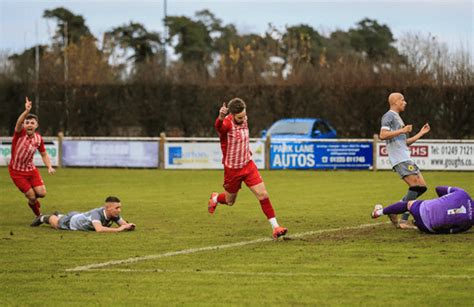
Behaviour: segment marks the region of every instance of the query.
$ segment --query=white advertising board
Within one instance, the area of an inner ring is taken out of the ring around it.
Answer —
[[[456,171],[460,170],[465,171],[474,171],[474,141],[454,142],[456,141],[442,142],[418,141],[410,147],[411,157],[421,170],[451,170]],[[392,167],[389,161],[385,143],[377,143],[377,152],[376,165],[377,169],[391,169]]]
[[[62,155],[63,166],[98,167],[143,167],[154,168],[158,167],[158,143],[153,141],[152,142],[142,141],[86,140],[65,140],[63,143],[63,157]]]
[[[7,166],[11,159],[11,138],[0,142],[0,166]],[[45,147],[50,159],[53,166],[58,166],[58,160],[59,162],[58,156],[59,152],[58,151],[58,142],[55,140],[48,140],[44,139]],[[39,151],[36,151],[33,161],[36,166],[44,166],[44,164]]]
[[[166,169],[223,169],[222,160],[222,154],[220,144],[216,142],[178,142],[165,143],[165,153],[164,157]],[[264,142],[250,142],[250,148],[252,152],[252,158],[259,169],[263,169],[265,165],[265,155],[264,151],[265,147]]]

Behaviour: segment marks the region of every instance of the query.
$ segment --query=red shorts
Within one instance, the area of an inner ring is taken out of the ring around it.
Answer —
[[[39,169],[33,169],[35,170],[25,172],[23,171],[19,171],[13,170],[9,168],[9,170],[10,176],[15,185],[18,187],[21,192],[25,193],[31,188],[44,185],[44,183],[38,170]]]
[[[228,168],[224,166],[224,184],[223,186],[226,191],[230,193],[236,193],[240,190],[242,181],[249,187],[251,187],[263,182],[263,180],[254,162],[251,160],[247,165],[240,169],[236,169]]]

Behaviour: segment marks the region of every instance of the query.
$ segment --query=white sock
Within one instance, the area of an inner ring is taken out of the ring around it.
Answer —
[[[376,211],[376,213],[379,217],[380,216],[384,215],[383,210],[384,209],[380,209]]]
[[[270,223],[273,229],[276,229],[274,228],[279,227],[279,225],[277,221],[276,217],[272,218],[268,219],[268,220]]]
[[[217,195],[216,195],[212,197],[213,202],[217,204],[218,202],[217,197],[219,196]]]
[[[40,222],[43,223],[44,223],[44,219],[45,217],[43,214],[40,218]]]

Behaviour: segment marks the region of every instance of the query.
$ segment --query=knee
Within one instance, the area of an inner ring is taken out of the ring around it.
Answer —
[[[36,191],[35,194],[36,198],[44,198],[46,196],[47,192],[45,190],[43,191]]]
[[[34,192],[30,191],[29,191],[24,194],[27,199],[32,202],[34,202],[37,198],[36,194]]]
[[[36,201],[37,199],[36,195],[25,194],[26,197],[30,203],[32,203]]]
[[[50,224],[52,228],[57,229],[58,229],[59,225],[59,218],[57,216],[53,215],[49,218],[49,224]]]
[[[263,200],[269,198],[268,192],[265,190],[263,191],[258,193],[257,196],[258,200]]]
[[[417,193],[418,195],[418,197],[425,193],[427,191],[427,187],[425,186],[413,186],[409,188],[411,189],[409,190],[411,190]]]

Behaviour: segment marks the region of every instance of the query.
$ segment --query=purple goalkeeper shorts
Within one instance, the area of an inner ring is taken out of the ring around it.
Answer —
[[[423,202],[422,200],[418,200],[414,202],[410,208],[410,212],[413,216],[415,221],[415,225],[419,228],[418,229],[426,233],[433,234],[425,225],[421,217],[420,211],[420,207]]]

